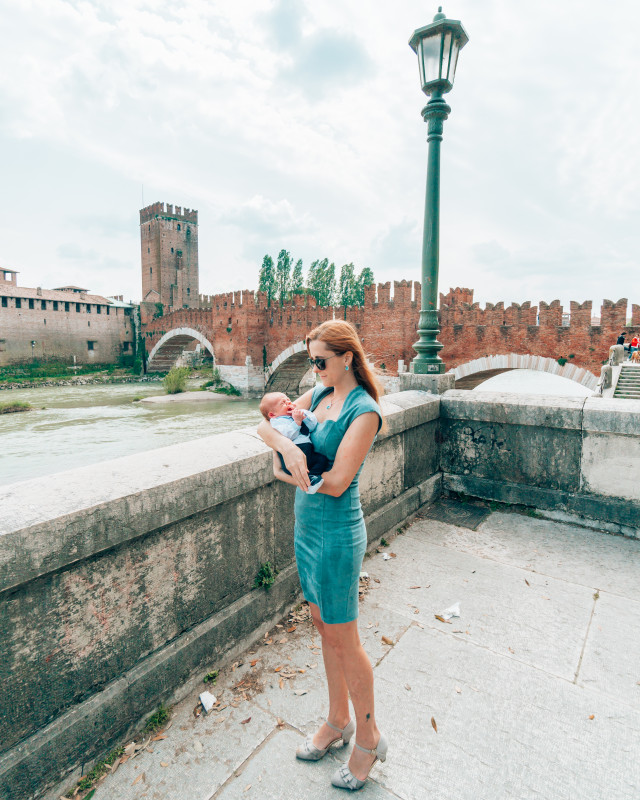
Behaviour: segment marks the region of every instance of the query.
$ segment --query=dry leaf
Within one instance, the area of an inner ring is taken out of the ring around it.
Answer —
[[[193,710],[193,714],[196,718],[200,716],[202,712],[202,706],[200,702],[198,702],[196,706],[195,706]]]
[[[285,627],[281,624],[276,624],[276,627],[278,628],[282,628]]]
[[[128,761],[130,757],[128,756],[123,756],[120,760],[120,764],[124,764]]]
[[[440,615],[436,614],[435,613],[435,618],[443,623],[452,624],[450,620],[443,619],[445,618]]]
[[[413,589],[417,589],[421,588],[421,586],[415,585],[408,588]]]
[[[141,781],[142,780],[143,780],[145,773],[143,772],[135,779],[131,785],[135,785]]]
[[[267,639],[269,640],[265,640],[264,644],[267,645],[273,644],[272,643],[273,639]]]
[[[414,614],[419,614],[420,612],[418,608],[417,607],[414,611]]]
[[[300,673],[305,673],[306,671],[307,670],[303,668],[299,668],[298,671]]]
[[[129,755],[131,753],[135,750],[136,746],[135,742],[132,742],[127,745],[126,745],[124,749],[124,753],[125,755]]]
[[[288,641],[286,637],[283,637],[280,641],[279,639],[279,644],[283,644],[288,642],[286,641]]]
[[[111,768],[111,774],[115,773],[120,765],[121,761],[117,759],[116,759],[112,765]]]
[[[244,792],[246,792],[251,788],[252,784],[249,784],[245,787]]]
[[[461,693],[461,689],[460,687],[456,687],[456,691],[457,693]]]
[[[313,663],[308,665],[310,669],[314,669],[318,666],[317,663]]]
[[[376,583],[380,583],[380,579],[379,579],[375,577],[374,576],[374,580]]]
[[[296,626],[294,625],[287,629],[287,633],[291,633],[295,631],[296,630]]]
[[[511,652],[513,654],[516,652],[510,647],[508,648],[509,652]]]
[[[277,727],[281,729],[284,728],[285,724],[283,720],[282,719],[278,717],[277,720]]]
[[[594,716],[593,714],[589,716],[589,719],[592,720],[595,718],[595,714]]]
[[[405,688],[407,691],[411,691],[411,686],[409,684],[405,684]]]
[[[526,584],[528,585],[526,586],[530,586],[530,584],[527,579],[524,579]]]
[[[157,741],[162,740],[167,738],[166,735],[162,734],[156,735],[158,736],[153,737],[152,741]]]
[[[382,642],[383,643],[387,645],[394,645],[394,644],[393,640],[388,637],[383,635],[381,638]]]
[[[389,555],[391,558],[395,558],[398,556],[395,553],[391,552],[390,551]]]
[[[431,720],[431,724],[435,732],[437,733],[437,725],[434,717],[432,717]]]
[[[160,766],[165,768],[169,766],[169,763],[167,762],[160,762]]]
[[[282,678],[280,678],[279,684],[279,688],[282,689],[284,685],[284,679]]]
[[[283,665],[280,665],[274,669],[274,672],[278,672],[283,669]]]
[[[259,659],[254,659],[250,664],[251,667],[256,667],[254,666],[258,663]]]
[[[242,720],[240,724],[244,724],[242,725],[249,723],[251,721],[251,717],[248,718],[244,720]]]

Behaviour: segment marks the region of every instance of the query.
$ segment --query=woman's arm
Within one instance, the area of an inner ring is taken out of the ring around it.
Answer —
[[[347,430],[338,448],[333,466],[329,471],[322,474],[324,482],[317,492],[337,497],[343,494],[351,483],[367,454],[378,431],[379,423],[379,415],[373,411],[361,414],[353,421]]]
[[[276,451],[273,451],[273,464],[274,474],[275,478],[284,482],[288,483],[292,485],[297,485],[296,480],[292,476],[287,474],[282,468],[280,460]]]
[[[292,441],[279,432],[275,430],[267,420],[263,420],[258,426],[257,431],[262,440],[277,453],[281,453],[287,468],[293,475],[288,476],[283,472],[284,477],[280,479],[293,483],[306,492],[309,486],[308,471],[305,454]],[[290,482],[289,478],[293,478]]]

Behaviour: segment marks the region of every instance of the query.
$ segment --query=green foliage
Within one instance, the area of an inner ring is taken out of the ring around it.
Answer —
[[[182,367],[178,368],[174,367],[169,372],[163,379],[163,385],[167,394],[174,394],[181,393],[185,391],[187,379],[190,374],[190,369],[186,367]]]
[[[213,392],[231,396],[241,396],[241,392],[235,387],[231,385],[226,386],[218,386]]]
[[[204,676],[203,680],[205,684],[210,683],[215,686],[219,673],[218,669],[213,671],[209,672]]]
[[[163,317],[164,311],[164,307],[163,303],[159,302],[155,302],[155,310],[153,315],[153,319],[157,319]]]
[[[259,291],[263,291],[267,293],[268,306],[271,306],[271,301],[275,298],[277,289],[276,278],[273,260],[269,255],[265,255],[259,275]]]
[[[97,363],[79,364],[75,369],[71,363],[54,360],[42,360],[35,359],[28,362],[0,367],[0,383],[32,383],[37,384],[49,380],[65,380],[76,376],[85,376],[94,374],[99,372],[112,374],[119,369],[118,365],[112,364]]]
[[[269,562],[262,564],[254,580],[253,588],[257,588],[264,587],[267,591],[275,581],[278,570]]]
[[[290,281],[290,295],[304,293],[304,283],[302,267],[303,263],[300,258],[296,263],[293,270]]]
[[[27,411],[32,409],[31,403],[19,401],[10,402],[0,403],[0,414],[14,413]]]
[[[388,547],[389,545],[388,541],[383,537],[382,536],[380,543],[381,546],[384,547]]]
[[[345,308],[356,304],[356,284],[355,269],[353,263],[342,265],[339,281],[339,304]]]
[[[164,725],[168,719],[170,712],[168,708],[161,704],[158,709],[150,718],[147,722],[143,730],[143,734],[153,733]]]
[[[288,298],[288,294],[291,271],[291,260],[290,253],[282,248],[278,255],[276,267],[276,291],[278,300],[280,305],[284,305]]]
[[[113,751],[103,760],[98,762],[87,775],[80,779],[76,787],[79,791],[83,791],[92,787],[95,782],[106,773],[113,763],[123,755],[124,751],[124,747],[118,747]],[[75,796],[75,790],[67,793],[67,797]],[[93,796],[94,790],[87,795],[85,800]]]
[[[561,366],[564,366],[567,362],[567,358],[561,357],[557,359],[557,363]]]
[[[335,265],[326,259],[317,260],[312,263],[309,270],[308,279],[308,286],[315,296],[319,306],[329,306],[334,305],[336,297]]]
[[[568,358],[571,359],[575,358],[575,354],[569,354]]]
[[[356,297],[356,304],[361,306],[364,305],[364,288],[375,283],[374,273],[370,268],[366,267],[361,270],[361,271],[356,281],[355,293]]]

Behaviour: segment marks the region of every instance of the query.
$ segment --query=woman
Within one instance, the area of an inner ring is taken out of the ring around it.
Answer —
[[[357,628],[359,575],[366,546],[366,533],[359,495],[358,479],[365,458],[383,421],[378,402],[378,387],[356,332],[348,322],[327,321],[310,332],[306,340],[309,360],[322,383],[300,397],[295,405],[314,412],[319,424],[311,436],[314,448],[334,462],[331,469],[321,475],[325,481],[316,494],[305,494],[309,484],[305,455],[291,441],[277,432],[264,420],[257,430],[267,444],[274,449],[274,474],[279,479],[297,486],[295,501],[295,552],[303,593],[309,604],[314,624],[320,633],[329,694],[329,711],[326,722],[297,749],[299,759],[318,761],[335,742],[347,744],[356,731],[355,745],[349,761],[333,775],[332,785],[351,790],[362,788],[375,761],[386,759],[387,743],[376,726],[374,714],[373,674],[370,662],[360,642]],[[349,695],[355,711],[355,724],[350,718]],[[282,468],[277,453],[281,453],[290,476]]]

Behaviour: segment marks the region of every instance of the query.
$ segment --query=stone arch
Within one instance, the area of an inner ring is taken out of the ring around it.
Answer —
[[[173,329],[164,334],[153,348],[147,359],[147,372],[162,372],[169,371],[187,346],[195,340],[201,344],[211,355],[215,365],[215,357],[213,347],[206,337],[197,330],[185,327]]]
[[[298,391],[301,381],[309,370],[307,359],[308,355],[304,341],[299,341],[284,350],[271,364],[265,371],[265,392],[274,391],[283,392],[289,395],[295,395]]]
[[[479,378],[481,373],[488,373],[486,379],[502,372],[517,369],[525,369],[542,371],[572,380],[591,390],[595,390],[598,379],[591,371],[579,367],[568,361],[562,366],[554,359],[533,355],[512,354],[495,355],[479,358],[458,366],[453,371],[457,381],[477,374]],[[478,381],[477,385],[483,381]]]

